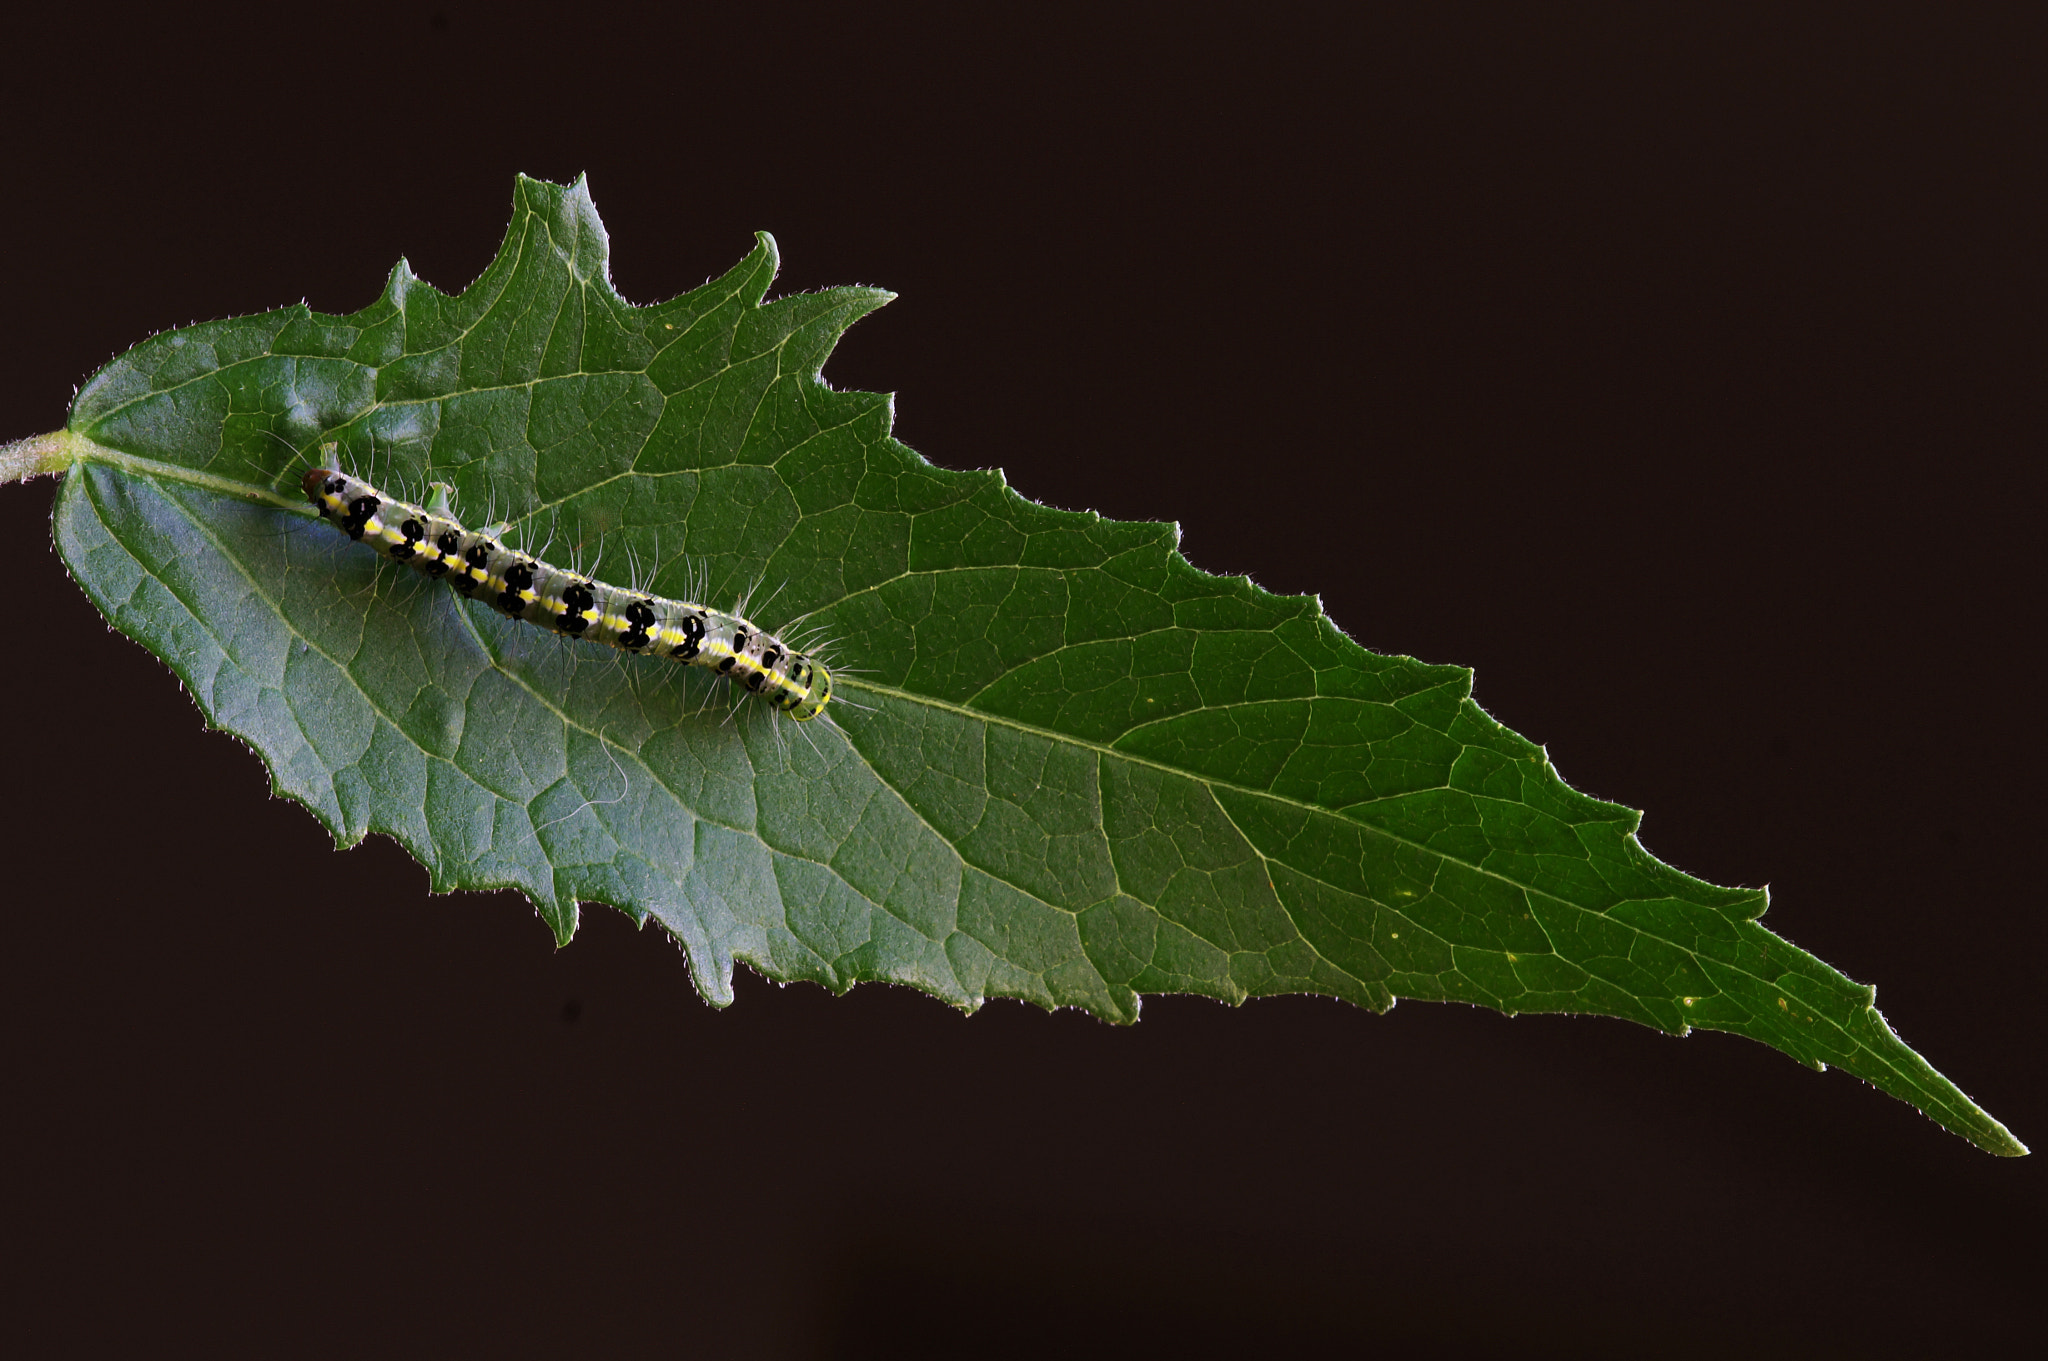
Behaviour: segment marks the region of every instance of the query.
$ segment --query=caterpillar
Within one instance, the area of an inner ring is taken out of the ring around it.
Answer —
[[[508,617],[635,654],[654,655],[709,669],[740,683],[779,712],[804,722],[822,715],[833,693],[831,671],[738,614],[606,584],[506,547],[484,533],[469,530],[449,516],[389,496],[364,481],[326,468],[313,468],[302,479],[302,489],[318,513],[351,538],[434,579],[445,579],[461,596],[481,600]]]

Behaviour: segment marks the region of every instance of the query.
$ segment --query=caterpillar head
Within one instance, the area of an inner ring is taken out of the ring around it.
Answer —
[[[315,468],[306,473],[301,481],[302,490],[316,510],[324,516],[332,517],[342,513],[345,506],[346,479],[331,469]]]

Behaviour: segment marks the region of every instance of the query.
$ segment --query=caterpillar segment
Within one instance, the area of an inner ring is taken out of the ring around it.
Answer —
[[[353,539],[511,617],[573,637],[638,654],[658,656],[709,669],[740,684],[778,711],[805,722],[823,713],[833,693],[829,669],[740,616],[693,603],[615,587],[553,565],[465,528],[452,517],[388,496],[366,482],[331,469],[315,468],[302,478],[302,488],[317,512]]]

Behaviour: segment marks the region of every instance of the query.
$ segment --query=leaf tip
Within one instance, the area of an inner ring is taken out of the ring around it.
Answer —
[[[418,281],[418,276],[411,270],[408,258],[400,257],[391,268],[381,299],[403,309],[407,294],[413,284]]]
[[[1744,920],[1752,922],[1758,921],[1768,912],[1771,901],[1770,888],[1768,883],[1756,890],[1750,904],[1754,909],[1748,912]]]
[[[558,950],[571,943],[578,929],[580,921],[580,904],[573,900],[564,903],[535,904],[536,911],[553,933]]]

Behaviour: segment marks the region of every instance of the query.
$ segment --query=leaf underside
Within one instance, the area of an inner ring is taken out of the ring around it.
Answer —
[[[1000,995],[1131,1021],[1142,993],[1324,993],[1383,1010],[1401,997],[1622,1017],[1677,1034],[1697,1025],[1749,1035],[1816,1067],[1838,1064],[1995,1153],[2025,1149],[1892,1034],[1863,987],[1759,926],[1765,892],[1714,887],[1660,863],[1637,843],[1638,813],[1568,789],[1540,750],[1473,704],[1469,670],[1368,653],[1323,617],[1317,602],[1198,572],[1179,555],[1173,527],[1052,510],[1021,499],[994,473],[939,470],[891,437],[890,398],[828,389],[818,371],[841,333],[891,295],[853,287],[762,302],[778,263],[768,236],[725,276],[659,306],[630,306],[610,286],[607,239],[585,188],[520,179],[506,243],[480,280],[451,298],[396,266],[380,299],[349,317],[291,308],[159,334],[108,364],[78,395],[67,426],[77,455],[56,503],[55,536],[71,573],[112,622],[172,665],[208,717],[262,754],[278,791],[307,805],[344,846],[382,831],[426,865],[435,890],[518,888],[566,942],[584,900],[657,921],[686,945],[696,986],[722,1005],[738,959],[779,980],[903,982],[967,1009]],[[447,482],[465,519],[510,521],[513,541],[674,596],[693,574],[725,598],[758,581],[779,588],[759,622],[822,630],[841,683],[836,725],[775,723],[670,663],[564,641],[499,616],[347,542],[302,505],[296,478],[327,443],[338,466],[414,496]]]

